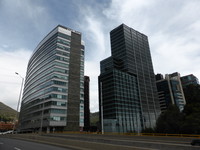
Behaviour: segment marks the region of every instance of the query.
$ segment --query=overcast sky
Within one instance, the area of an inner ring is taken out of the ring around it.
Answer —
[[[193,74],[200,79],[200,0],[95,0],[7,0],[0,0],[0,101],[17,110],[17,103],[19,95],[21,83],[21,78],[14,73],[18,72],[21,76],[25,77],[28,60],[38,43],[56,26],[60,24],[81,32],[85,43],[85,75],[90,76],[90,110],[93,112],[98,111],[98,84],[97,80],[100,73],[99,68],[99,62],[111,55],[110,42],[110,37],[109,32],[116,27],[123,23],[136,30],[143,33],[148,36],[154,69],[155,73],[169,74],[175,72],[179,72],[181,76]]]

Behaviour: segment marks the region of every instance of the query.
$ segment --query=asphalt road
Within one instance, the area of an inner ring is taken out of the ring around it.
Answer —
[[[61,138],[73,140],[84,141],[90,143],[103,143],[106,145],[114,145],[122,147],[120,148],[126,147],[138,149],[160,150],[200,150],[200,146],[191,146],[191,144],[192,138],[174,137],[166,137],[146,136],[134,136],[114,135],[107,135],[79,134],[50,134],[52,135],[48,135],[48,136],[56,138]]]
[[[1,138],[0,136],[0,150],[4,150],[1,146],[4,146],[9,145],[10,147],[9,143],[12,143],[12,148],[19,148],[25,150],[40,150],[40,148],[43,150],[51,150],[50,148],[46,148],[47,146],[48,145],[43,145],[43,148],[36,146],[32,145],[31,149],[30,148],[30,144],[26,144],[27,142],[23,144],[17,145],[21,142],[13,142],[6,138],[15,138],[23,140],[31,140],[37,142],[42,142],[47,144],[65,147],[68,149],[81,150],[200,150],[200,146],[191,146],[190,144],[193,138],[175,137],[171,137],[159,136],[161,137],[155,136],[138,136],[112,135],[90,134],[65,134],[61,133],[63,134],[45,134],[41,135],[35,134],[26,134],[10,135],[6,135]],[[24,149],[23,149],[19,146],[29,146]],[[60,148],[58,147],[52,149],[55,150],[60,150]],[[43,144],[38,144],[38,145],[42,145]],[[7,150],[11,150],[9,149],[4,149]],[[15,149],[15,150],[19,150],[19,149]],[[4,139],[2,138],[5,138],[5,142]]]
[[[55,146],[43,144],[32,142],[20,140],[5,138],[1,138],[0,136],[0,150],[69,150],[69,149],[57,147]]]

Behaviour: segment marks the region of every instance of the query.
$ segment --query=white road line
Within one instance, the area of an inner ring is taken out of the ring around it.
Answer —
[[[106,138],[106,140],[115,141],[120,141],[118,142],[122,141],[135,143],[139,142],[137,143],[143,143],[158,144],[171,145],[175,146],[173,145],[178,146],[191,147],[190,142],[185,141],[187,142],[173,141],[158,140],[142,139],[136,139],[135,141],[132,139],[110,139]],[[95,138],[98,139],[102,140],[104,138]],[[80,137],[78,136],[71,136],[74,137]],[[169,143],[172,142],[174,143]],[[64,134],[63,136],[65,136]],[[69,135],[68,137],[70,137]]]
[[[163,142],[151,141],[137,140],[133,141],[127,140],[119,140],[115,139],[115,140],[110,139],[110,141],[120,141],[118,142],[123,141],[125,141],[126,143],[126,141],[134,143],[138,143],[136,142],[140,143],[144,143],[157,144],[169,145],[178,146],[191,147],[191,145],[189,144],[183,144],[169,143],[164,143],[164,140]]]
[[[1,145],[5,143],[0,142],[0,146]]]
[[[14,147],[15,150],[22,150],[20,148]]]

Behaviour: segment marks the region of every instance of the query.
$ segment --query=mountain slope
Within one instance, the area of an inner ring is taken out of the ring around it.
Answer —
[[[17,115],[17,111],[6,105],[1,102],[0,103],[0,122],[1,120],[3,121],[7,120],[5,121],[10,121],[14,119],[14,117],[15,119]]]
[[[99,121],[99,112],[93,112],[95,113],[90,113],[90,125],[92,126],[96,126]]]

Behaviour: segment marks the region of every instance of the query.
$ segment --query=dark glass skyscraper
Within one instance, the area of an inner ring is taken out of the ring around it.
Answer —
[[[153,127],[155,126],[156,119],[160,113],[160,110],[153,68],[149,46],[148,40],[147,36],[123,24],[118,27],[114,29],[110,32],[111,44],[111,50],[112,56],[102,61],[101,62],[101,73],[99,77],[100,101],[100,105],[102,98],[103,108],[103,116],[105,131],[106,131],[108,126],[112,124],[112,128],[108,129],[108,131],[122,132],[135,131],[140,131],[142,128]]]
[[[65,27],[60,25],[59,25],[51,31],[39,44],[36,48],[28,63],[26,78],[23,95],[20,114],[20,130],[37,130],[41,129],[49,131],[72,130],[79,131],[79,127],[84,127],[84,58],[84,44],[81,38],[81,33]]]
[[[90,80],[89,76],[84,76],[84,130],[87,131],[89,130],[90,126],[90,101],[89,103],[90,98],[90,94],[89,92],[90,88],[89,84],[90,86]]]

